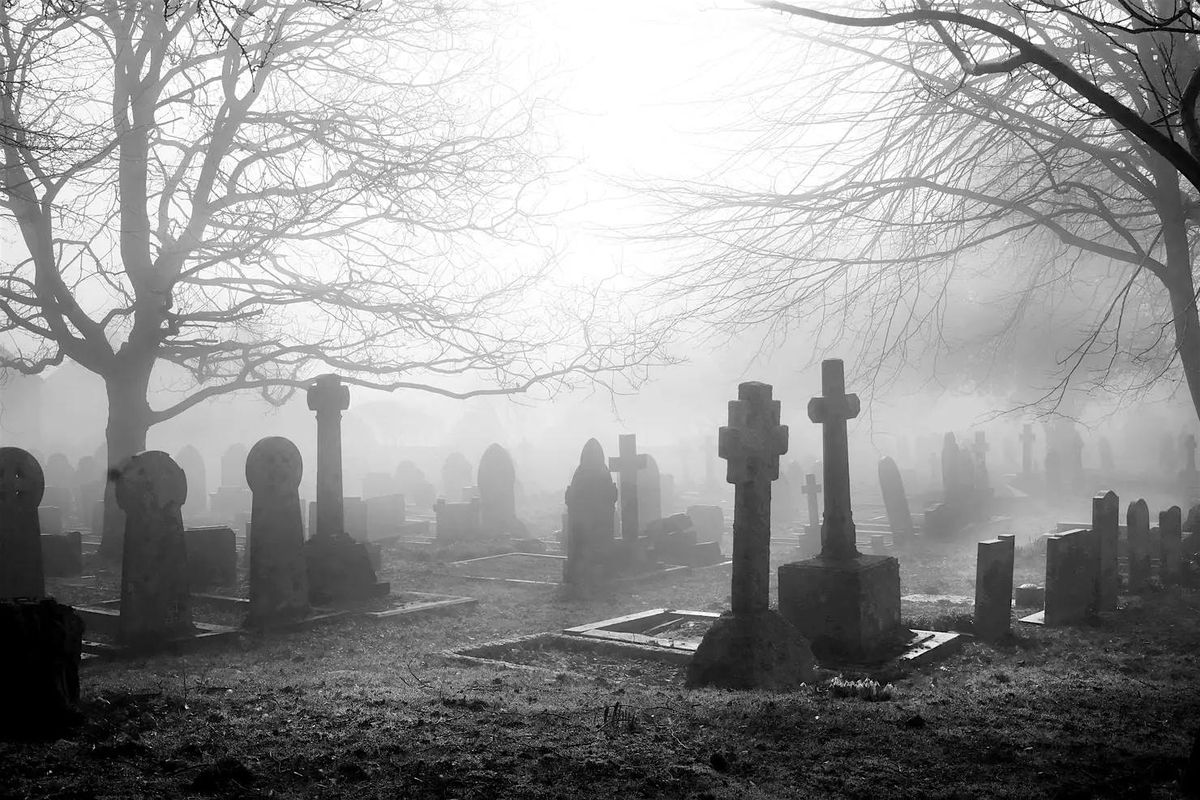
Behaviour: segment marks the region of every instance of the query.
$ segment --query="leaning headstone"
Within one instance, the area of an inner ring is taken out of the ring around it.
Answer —
[[[1098,536],[1090,529],[1074,529],[1045,537],[1046,545],[1046,567],[1044,623],[1048,626],[1065,625],[1083,621],[1095,613],[1099,562]]]
[[[0,598],[39,598],[45,595],[41,539],[38,510],[44,490],[44,481],[41,467],[30,453],[18,447],[0,447]]]
[[[1097,612],[1111,612],[1117,609],[1119,582],[1118,560],[1119,522],[1119,499],[1114,492],[1110,491],[1102,495],[1094,497],[1092,503],[1092,526],[1097,538],[1098,559]]]
[[[175,459],[185,474],[189,486],[188,499],[184,506],[183,511],[185,517],[205,514],[207,510],[208,496],[207,471],[203,457],[197,448],[191,445],[186,445],[176,454]]]
[[[885,457],[878,463],[878,476],[894,544],[904,546],[913,541],[916,534],[899,469],[893,459]]]
[[[780,425],[780,402],[772,399],[772,388],[765,383],[749,382],[739,385],[739,400],[729,402],[729,425],[719,430],[719,456],[727,460],[727,481],[735,486],[731,611],[716,619],[689,662],[687,680],[689,686],[711,686],[734,689],[791,689],[813,679],[813,658],[807,642],[789,622],[769,607],[771,482],[778,477],[779,456],[787,451],[788,427]]]
[[[301,509],[298,490],[302,475],[302,457],[295,445],[284,437],[266,437],[251,448],[246,460],[246,480],[253,494],[250,549],[249,608],[247,623],[256,626],[266,626],[305,617],[310,611]]]
[[[157,646],[172,638],[191,635],[193,630],[185,545],[181,509],[187,494],[186,476],[169,455],[160,451],[147,451],[131,457],[119,468],[116,478],[116,499],[125,515],[124,551],[121,580],[121,601],[118,638],[123,645],[140,648]]]
[[[686,513],[692,521],[700,541],[720,541],[726,530],[724,510],[720,506],[706,505],[692,505],[687,507]]]
[[[525,526],[517,518],[515,504],[515,470],[511,457],[506,449],[494,442],[485,451],[480,459],[478,471],[480,522],[483,534],[491,536],[506,535],[521,537],[526,535]]]
[[[974,634],[985,641],[997,641],[1007,637],[1010,631],[1015,549],[1015,537],[1011,535],[1001,535],[995,539],[981,542],[977,546],[977,563],[974,620]]]
[[[615,511],[618,492],[609,472],[602,447],[596,439],[590,439],[582,450],[579,464],[565,493],[567,516],[565,537],[567,558],[564,564],[563,583],[567,596],[587,598],[603,586],[612,568],[613,549],[615,545]]]
[[[884,657],[909,634],[900,626],[900,583],[898,562],[895,557],[859,554],[856,545],[856,533],[851,506],[847,420],[856,418],[861,408],[858,396],[846,393],[842,360],[827,360],[822,363],[822,395],[809,400],[808,418],[823,427],[824,492],[824,518],[821,531],[821,554],[815,558],[783,565],[778,568],[778,591],[780,611],[811,643],[817,658],[842,661],[865,662]]]
[[[1149,584],[1150,574],[1149,519],[1149,510],[1144,498],[1129,504],[1127,512],[1127,535],[1129,574],[1128,588],[1131,593],[1143,592]]]
[[[1160,544],[1160,579],[1164,586],[1179,583],[1181,577],[1182,557],[1181,518],[1181,509],[1176,505],[1159,514]]]
[[[650,523],[663,517],[661,489],[661,475],[656,461],[651,455],[647,455],[645,466],[639,469],[636,475],[639,524],[643,530]]]

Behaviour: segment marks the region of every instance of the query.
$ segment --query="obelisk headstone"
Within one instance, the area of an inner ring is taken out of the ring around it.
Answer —
[[[772,388],[764,383],[748,382],[740,384],[738,400],[729,402],[729,425],[719,429],[719,456],[727,461],[727,481],[735,485],[731,611],[721,616],[708,631],[688,665],[688,686],[711,686],[735,689],[789,689],[813,679],[813,660],[807,641],[785,620],[769,607],[769,586],[771,482],[778,477],[780,455],[787,451],[787,427],[780,425],[780,402],[772,399]]]
[[[117,470],[115,484],[116,499],[125,516],[124,547],[121,582],[121,598],[118,639],[124,645],[137,648],[158,646],[175,637],[190,636],[193,632],[185,540],[181,509],[187,495],[186,475],[166,452],[146,451],[130,458]]]
[[[253,494],[251,521],[249,595],[250,604],[247,623],[254,626],[265,626],[305,617],[309,612],[308,582],[304,549],[304,533],[298,489],[302,475],[302,456],[292,441],[282,437],[267,437],[256,443],[248,453],[245,464],[246,480]]]
[[[0,598],[40,598],[45,595],[41,537],[38,509],[44,490],[44,479],[40,465],[30,453],[18,447],[0,447]]]

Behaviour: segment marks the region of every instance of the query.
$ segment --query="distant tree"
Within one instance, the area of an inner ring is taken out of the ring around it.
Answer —
[[[1011,372],[1012,361],[994,355],[1020,353],[1053,371],[1042,400],[1055,402],[1071,384],[1137,392],[1182,375],[1200,414],[1200,332],[1193,267],[1200,210],[1200,124],[1196,116],[1200,84],[1200,17],[1190,3],[1165,0],[885,2],[860,10],[761,1],[754,4],[792,16],[795,68],[778,70],[755,110],[763,116],[763,134],[743,160],[770,175],[757,187],[734,181],[676,186],[666,192],[677,212],[667,236],[700,242],[704,253],[665,284],[669,294],[688,298],[688,315],[732,326],[820,321],[819,346],[835,337],[879,374],[932,347],[944,357],[949,334],[973,328],[988,333],[983,341],[960,338],[952,363],[982,372]]]
[[[6,341],[0,367],[33,374],[68,358],[104,379],[108,399],[107,452],[112,465],[145,448],[148,429],[211,397],[253,389],[279,404],[317,372],[338,371],[353,385],[434,392],[452,397],[556,390],[574,382],[633,378],[659,355],[654,331],[624,332],[603,297],[581,287],[548,286],[550,253],[524,244],[534,226],[524,195],[544,177],[533,133],[536,111],[532,101],[488,78],[486,30],[468,4],[442,0],[238,0],[234,2],[14,0],[0,4],[0,143],[3,171],[0,208],[10,224],[0,284],[0,318]],[[171,383],[176,402],[153,409],[147,394],[155,383]]]

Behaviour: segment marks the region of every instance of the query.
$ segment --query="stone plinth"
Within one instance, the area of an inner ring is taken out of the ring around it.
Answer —
[[[998,641],[1010,633],[1015,549],[1015,538],[1009,534],[993,540],[979,542],[977,548],[977,566],[974,619],[974,633],[981,639],[988,641]]]
[[[832,559],[819,556],[811,559],[782,565],[778,570],[779,611],[810,643],[818,661],[868,662],[885,658],[907,633],[900,625],[900,585],[898,561],[890,556],[860,555],[850,559]]]
[[[42,534],[41,539],[44,575],[48,577],[74,577],[82,574],[82,545],[81,534],[77,531],[58,534]]]
[[[728,612],[716,620],[701,642],[688,664],[687,685],[742,690],[792,690],[813,678],[813,656],[803,636],[776,611],[765,609],[760,611],[735,614]]]
[[[1044,623],[1049,626],[1062,625],[1083,621],[1097,611],[1099,572],[1099,541],[1093,530],[1077,529],[1046,537],[1046,574]]]
[[[186,529],[184,535],[189,583],[192,590],[215,586],[231,586],[237,584],[237,555],[235,534],[232,528],[225,526],[209,526]]]
[[[304,545],[307,568],[310,603],[317,605],[325,605],[359,601],[387,595],[391,586],[385,582],[378,582],[366,545],[344,534],[340,536],[318,535],[308,540]]]

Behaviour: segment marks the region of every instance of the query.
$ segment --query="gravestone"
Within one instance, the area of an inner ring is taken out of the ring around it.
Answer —
[[[650,455],[646,455],[644,467],[639,469],[636,476],[637,488],[638,518],[640,527],[643,531],[648,524],[663,517],[661,490],[661,476],[656,460]]]
[[[1144,498],[1129,504],[1127,512],[1127,535],[1129,574],[1128,588],[1131,593],[1140,593],[1148,587],[1150,575],[1149,518],[1149,510]]]
[[[311,535],[305,546],[310,602],[315,605],[359,601],[389,594],[390,586],[385,582],[378,582],[365,544],[354,539],[347,532],[344,518],[341,437],[341,412],[349,408],[349,391],[336,374],[324,374],[313,380],[307,392],[307,407],[316,413],[317,425],[316,513]]]
[[[479,463],[477,484],[479,493],[480,524],[482,533],[488,536],[510,535],[521,539],[527,532],[524,525],[517,518],[515,506],[515,470],[511,457],[506,449],[494,442],[484,451]]]
[[[185,446],[176,454],[175,459],[185,474],[189,488],[187,501],[183,507],[184,518],[207,513],[208,496],[207,471],[203,457],[197,448],[189,444]]]
[[[719,430],[719,456],[727,460],[727,482],[735,485],[731,610],[715,620],[688,664],[687,685],[738,689],[789,690],[813,679],[813,658],[807,642],[791,624],[769,606],[771,482],[779,477],[779,456],[787,451],[788,428],[780,424],[780,402],[772,399],[772,387],[755,381],[739,384],[738,400],[729,402],[729,424]]]
[[[245,464],[246,480],[253,494],[251,525],[253,533],[250,542],[249,608],[247,625],[267,626],[305,617],[310,611],[303,526],[298,491],[303,469],[301,453],[291,441],[282,437],[268,437],[258,441],[250,450]]]
[[[44,574],[38,508],[43,495],[44,479],[40,465],[30,453],[18,447],[0,447],[0,598],[42,598],[45,593]]]
[[[1092,501],[1092,528],[1096,535],[1098,555],[1096,607],[1098,613],[1115,611],[1117,607],[1119,584],[1118,555],[1119,527],[1119,499],[1114,492],[1110,491],[1102,495],[1095,496]]]
[[[898,546],[905,546],[915,539],[915,530],[899,469],[892,458],[884,457],[878,463],[878,476],[894,544]]]
[[[618,493],[610,474],[602,447],[596,439],[590,439],[582,449],[579,464],[565,493],[567,516],[565,536],[567,557],[564,564],[563,581],[565,592],[569,597],[584,598],[591,596],[604,585],[610,575],[615,544],[615,512]]]
[[[189,585],[192,591],[218,586],[227,587],[237,585],[237,552],[236,537],[233,529],[227,526],[205,526],[185,529],[184,534]]]
[[[458,502],[467,499],[463,493],[466,488],[474,485],[474,471],[469,462],[462,453],[454,452],[446,457],[441,470],[441,480],[442,490],[446,499],[452,502]]]
[[[1163,585],[1171,585],[1180,583],[1182,563],[1181,510],[1178,506],[1173,506],[1166,511],[1159,513],[1160,545],[1160,579]]]
[[[1044,624],[1048,626],[1067,625],[1086,620],[1096,612],[1099,563],[1099,541],[1095,532],[1088,529],[1074,529],[1045,537],[1046,545],[1046,570]]]
[[[1025,423],[1023,426],[1020,438],[1022,448],[1021,467],[1022,476],[1029,477],[1033,475],[1033,444],[1036,438],[1031,424]]]
[[[220,463],[221,475],[220,487],[231,487],[244,489],[248,488],[245,483],[245,460],[247,456],[247,448],[239,442],[231,445],[222,454]]]
[[[434,504],[435,520],[435,538],[441,542],[449,542],[479,539],[481,534],[480,511],[480,501],[476,497],[469,501],[460,503],[450,503],[441,498]]]
[[[115,483],[116,499],[125,516],[124,547],[121,581],[121,596],[118,639],[125,646],[137,648],[158,646],[173,638],[193,635],[185,541],[181,510],[187,494],[186,476],[168,454],[160,451],[147,451],[129,458],[117,471]]]
[[[818,496],[823,487],[818,483],[814,474],[808,473],[805,477],[802,493],[806,496],[808,515],[808,526],[806,530],[806,535],[818,536],[820,531],[820,521]]]
[[[975,593],[974,634],[985,641],[998,641],[1008,636],[1010,631],[1013,588],[1013,575],[1015,552],[1015,536],[1006,534],[991,540],[979,542],[977,546],[977,568]]]
[[[639,504],[637,496],[637,472],[647,465],[647,455],[637,453],[636,434],[621,434],[619,438],[618,456],[609,458],[608,470],[618,473],[620,509],[621,541],[632,557],[636,557],[636,549],[641,529],[639,523]]]
[[[908,633],[900,626],[900,585],[898,561],[894,557],[859,554],[856,545],[856,532],[851,511],[847,420],[857,417],[860,409],[859,397],[846,394],[842,360],[827,360],[822,363],[822,396],[811,399],[808,408],[809,419],[823,426],[824,494],[824,516],[821,532],[821,552],[818,557],[778,567],[778,588],[780,612],[809,640],[818,659],[861,662],[881,659],[896,645],[907,639]]]

